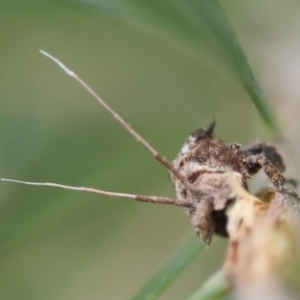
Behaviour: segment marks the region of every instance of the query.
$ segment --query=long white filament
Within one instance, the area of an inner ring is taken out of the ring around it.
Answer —
[[[97,100],[99,104],[105,108],[125,129],[132,136],[146,148],[154,157],[180,180],[185,186],[191,186],[188,182],[172,164],[158,153],[148,142],[133,129],[130,125],[126,123],[124,119],[111,108],[97,93],[74,72],[67,67],[59,60],[48,53],[42,50],[40,50],[41,53],[50,59],[54,62],[61,68],[70,76],[74,78],[83,88]],[[87,192],[100,194],[110,196],[135,199],[139,201],[146,202],[169,204],[179,206],[190,207],[190,203],[183,201],[174,200],[174,199],[166,197],[150,196],[129,194],[125,193],[120,193],[101,190],[92,188],[84,187],[77,187],[48,182],[44,183],[23,181],[11,179],[7,179],[3,178],[1,181],[11,182],[37,186],[47,186],[65,189]]]

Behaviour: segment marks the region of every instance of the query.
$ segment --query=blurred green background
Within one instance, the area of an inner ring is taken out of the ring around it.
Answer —
[[[92,1],[2,0],[0,4],[0,83],[1,109],[0,176],[28,181],[53,182],[71,185],[92,187],[114,191],[175,197],[167,172],[101,107],[73,80],[37,51],[42,49],[57,57],[86,81],[142,135],[158,150],[170,160],[174,158],[190,132],[199,127],[205,126],[213,119],[217,119],[216,135],[227,142],[235,141],[245,144],[260,138],[271,137],[263,127],[257,112],[235,74],[229,59],[216,38],[200,16],[192,26],[189,22],[189,10],[178,9],[183,5],[190,7],[188,1]],[[79,299],[129,299],[154,275],[183,240],[194,232],[185,214],[175,207],[136,203],[132,201],[50,188],[31,187],[2,182],[0,192],[0,298],[5,300],[20,299]],[[295,107],[299,101],[300,5],[298,1],[247,1],[227,0],[220,3],[238,36],[258,81],[283,130],[299,128]],[[219,268],[224,257],[226,241],[215,236],[209,251],[204,251],[164,294],[161,299],[183,299]]]

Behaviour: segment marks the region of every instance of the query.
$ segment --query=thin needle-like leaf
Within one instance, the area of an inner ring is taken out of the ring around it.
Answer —
[[[192,0],[193,6],[200,16],[209,26],[223,47],[234,66],[238,76],[238,78],[249,95],[252,101],[256,107],[265,123],[273,130],[277,130],[276,122],[265,100],[248,62],[248,60],[232,27],[221,7],[216,0],[204,1],[206,0]]]
[[[113,13],[119,17],[129,17],[153,28],[158,29],[159,33],[165,32],[166,37],[174,36],[180,41],[180,45],[185,44],[196,48],[199,53],[206,48],[204,44],[209,37],[213,37],[221,46],[233,67],[238,79],[246,91],[267,126],[274,131],[278,130],[275,118],[263,95],[249,64],[248,60],[235,32],[217,0],[192,0],[188,1],[178,0],[146,1],[126,1],[126,3],[118,0],[97,0],[89,3]],[[86,3],[81,0],[77,0],[78,3]],[[204,27],[206,22],[207,28]]]
[[[195,236],[175,253],[167,262],[145,285],[131,300],[154,300],[158,298],[172,283],[187,267],[197,256],[198,254],[204,250],[206,246],[199,238]]]
[[[185,299],[186,300],[219,300],[223,299],[229,294],[231,290],[230,285],[229,285],[227,280],[226,280],[224,272],[220,270],[212,276],[194,293]]]

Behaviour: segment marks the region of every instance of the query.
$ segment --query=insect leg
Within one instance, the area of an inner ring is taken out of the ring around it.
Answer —
[[[251,171],[255,170],[257,172],[262,168],[273,184],[277,189],[281,190],[283,189],[284,181],[285,181],[284,177],[280,171],[272,164],[272,162],[265,157],[261,155],[252,155],[245,158],[245,163],[248,169]],[[248,173],[253,174],[253,171]]]
[[[243,149],[244,156],[247,158],[247,157],[255,155],[260,155],[264,157],[269,160],[272,164],[278,171],[283,172],[285,171],[285,165],[283,159],[279,153],[278,152],[274,145],[268,143],[256,142]],[[246,159],[246,164],[245,166],[250,175],[254,175],[256,173],[261,169],[261,165],[259,163],[255,164],[252,162],[253,163],[247,165],[247,161]]]

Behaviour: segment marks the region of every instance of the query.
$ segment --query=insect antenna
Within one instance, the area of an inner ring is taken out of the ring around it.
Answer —
[[[49,58],[63,69],[68,75],[72,77],[90,94],[97,100],[99,104],[103,107],[123,126],[124,129],[140,143],[164,166],[185,185],[189,185],[185,177],[181,175],[179,171],[165,158],[156,150],[140,135],[115,111],[84,81],[74,72],[68,68],[60,61],[46,52],[40,49],[40,52]]]
[[[27,185],[40,186],[46,186],[59,188],[78,191],[93,193],[114,197],[129,198],[142,202],[146,202],[162,204],[169,204],[181,207],[191,207],[191,203],[187,201],[178,200],[167,197],[153,196],[143,195],[139,195],[124,193],[120,193],[101,190],[93,188],[83,187],[79,187],[71,186],[48,182],[44,183],[36,182],[29,182],[11,179],[1,178],[1,181],[8,182],[19,183]]]
[[[40,50],[41,53],[50,59],[54,62],[65,71],[68,75],[72,77],[90,94],[96,99],[99,104],[103,107],[121,124],[124,129],[148,150],[155,158],[158,161],[166,168],[187,187],[192,188],[186,178],[165,158],[156,150],[140,135],[115,111],[84,81],[74,72],[64,65],[61,61],[44,51]],[[19,181],[21,180],[6,179],[2,178],[1,181],[20,183],[29,185],[42,186],[48,186],[79,191],[90,192],[110,196],[134,199],[138,201],[156,203],[167,204],[171,204],[176,206],[187,207],[191,207],[190,203],[186,201],[181,201],[166,197],[152,196],[138,195],[105,191],[92,188],[82,187],[76,187],[53,183],[48,182],[44,183]]]

